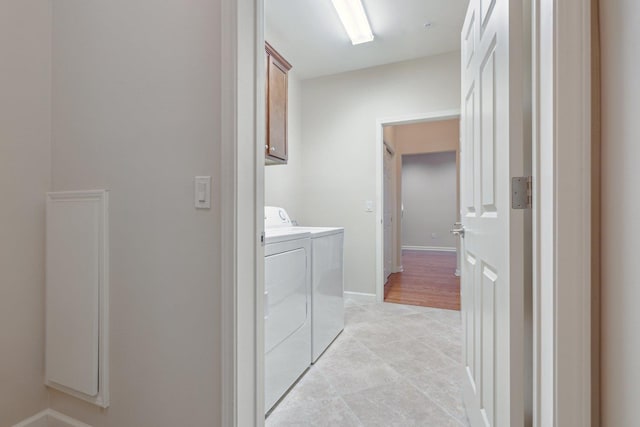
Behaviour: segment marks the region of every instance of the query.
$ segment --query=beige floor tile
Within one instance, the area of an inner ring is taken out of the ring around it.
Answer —
[[[289,407],[285,409],[277,408],[266,420],[266,427],[358,427],[363,425],[352,411],[339,396],[329,399],[320,399],[308,402],[302,402],[294,407]]]
[[[352,301],[345,304],[345,330],[274,410],[267,420],[268,427],[289,426],[386,426],[460,427],[468,425],[461,397],[461,328],[459,312],[394,304],[368,304]]]
[[[409,426],[460,427],[460,423],[441,408],[411,384],[404,380],[395,383],[370,389],[344,397],[345,401],[365,426],[378,426],[383,427],[400,426],[405,427]]]
[[[295,409],[296,407],[305,403],[311,402],[324,399],[330,399],[337,396],[335,389],[331,384],[324,376],[318,368],[312,366],[302,378],[298,382],[282,402],[278,406],[279,410]]]
[[[462,397],[461,381],[462,381],[463,370],[462,367],[454,372],[447,370],[438,370],[424,373],[409,379],[410,382],[451,415],[461,421],[466,420],[466,415]]]

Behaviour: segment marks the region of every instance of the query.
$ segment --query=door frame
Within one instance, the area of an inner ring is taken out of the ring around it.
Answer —
[[[460,109],[453,109],[427,113],[407,115],[389,118],[381,118],[376,120],[376,142],[375,146],[376,172],[376,268],[376,292],[375,297],[377,302],[383,302],[384,298],[384,226],[383,222],[384,208],[383,204],[384,200],[384,166],[383,164],[384,136],[383,126],[396,125],[394,126],[446,120],[460,118],[461,113]]]
[[[261,303],[264,290],[264,144],[266,133],[266,102],[258,102],[265,97],[264,0],[221,0],[221,40],[220,44],[221,82],[221,153],[223,160],[217,189],[220,196],[219,207],[220,211],[221,267],[219,278],[221,289],[220,339],[221,353],[220,421],[222,426],[264,426],[264,307]]]
[[[591,426],[592,393],[591,384],[591,110],[591,0],[533,0],[533,83],[534,87],[533,190],[533,316],[534,332],[533,425],[543,427]],[[243,427],[264,426],[264,371],[262,306],[258,303],[264,284],[261,238],[263,232],[264,176],[263,160],[264,122],[264,78],[263,44],[264,0],[221,0],[221,65],[222,69],[221,126],[222,153],[225,159],[218,184],[222,251],[220,255],[222,372],[220,395],[221,425]]]
[[[592,207],[591,62],[591,0],[533,0],[533,77],[533,279],[533,369],[533,426],[598,426],[600,421],[592,418],[592,409],[597,410],[597,386],[592,389],[593,379],[597,381],[598,367],[592,365],[592,329],[592,279],[591,274],[592,234],[591,211]]]
[[[395,177],[386,175],[392,175],[396,170],[393,166],[396,162],[396,149],[383,140],[383,151],[382,155],[383,163],[383,186],[382,199],[381,203],[383,236],[382,240],[383,264],[383,279],[386,283],[391,274],[401,271],[402,267],[395,263],[394,257],[396,248],[393,247],[393,238],[396,233],[394,229],[395,222],[392,219],[396,217],[397,207],[397,197],[396,193],[397,187]],[[390,237],[388,242],[386,237],[387,235],[384,222],[387,214],[386,210],[388,201],[393,212],[389,226],[390,230]],[[389,255],[391,259],[387,260],[387,256],[386,252],[389,244]],[[387,179],[391,189],[387,190]],[[389,262],[389,270],[386,270],[387,266],[387,262]],[[392,201],[390,196],[394,196]]]

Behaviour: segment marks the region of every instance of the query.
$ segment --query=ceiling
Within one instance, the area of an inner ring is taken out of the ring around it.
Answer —
[[[350,41],[330,0],[265,0],[265,37],[292,65],[300,78],[306,79],[460,50],[460,35],[468,0],[362,0],[376,39],[372,42],[353,46]],[[427,22],[431,23],[430,28],[424,28]]]

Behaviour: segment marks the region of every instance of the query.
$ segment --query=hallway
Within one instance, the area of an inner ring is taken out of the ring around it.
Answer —
[[[402,260],[404,272],[391,274],[385,286],[385,302],[437,308],[452,310],[460,310],[460,278],[455,276],[456,264],[456,252],[419,251],[413,250],[403,250]]]

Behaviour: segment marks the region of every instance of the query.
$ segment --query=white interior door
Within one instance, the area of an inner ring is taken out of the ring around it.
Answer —
[[[530,155],[524,129],[525,101],[530,98],[524,93],[528,62],[524,19],[531,13],[525,8],[526,0],[470,0],[461,38],[462,67],[461,164],[461,218],[465,231],[462,241],[462,272],[461,283],[464,342],[464,400],[471,426],[521,427],[524,423],[524,398],[525,380],[524,345],[525,231],[525,211],[512,209],[510,193],[511,177],[523,175]]]
[[[384,151],[383,155],[384,185],[383,198],[384,196],[384,213],[383,217],[384,239],[384,277],[386,281],[392,272],[393,264],[392,259],[393,255],[392,251],[393,237],[392,229],[393,217],[393,182],[392,178],[393,170],[392,166],[393,156],[386,147],[382,147]]]

